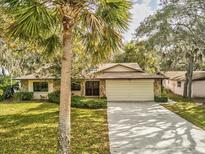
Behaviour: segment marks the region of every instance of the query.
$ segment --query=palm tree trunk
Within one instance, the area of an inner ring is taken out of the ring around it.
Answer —
[[[58,153],[61,154],[66,154],[70,153],[70,137],[71,125],[70,121],[71,105],[71,71],[72,51],[72,30],[71,28],[67,28],[67,24],[65,27],[64,25],[63,36],[63,54],[62,58],[61,79],[60,98],[60,104],[59,123],[59,148]]]
[[[189,81],[188,84],[188,98],[190,101],[192,94],[192,83],[193,69],[193,58],[194,57],[190,56],[189,61],[189,68],[188,81]]]

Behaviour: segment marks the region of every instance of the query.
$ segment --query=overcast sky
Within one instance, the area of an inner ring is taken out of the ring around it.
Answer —
[[[129,25],[129,29],[126,33],[125,31],[124,38],[125,42],[127,42],[131,40],[134,36],[135,29],[140,25],[140,21],[141,22],[147,17],[155,12],[156,12],[156,10],[160,8],[160,4],[159,6],[160,0],[133,0],[134,5],[131,11],[132,15],[132,19],[130,24]]]

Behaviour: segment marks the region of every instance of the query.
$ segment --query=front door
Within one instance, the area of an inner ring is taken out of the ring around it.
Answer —
[[[86,81],[86,96],[99,96],[99,81]]]

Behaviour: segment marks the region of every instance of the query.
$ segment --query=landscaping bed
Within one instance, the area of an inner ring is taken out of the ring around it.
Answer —
[[[0,153],[13,154],[40,153],[51,154],[56,153],[57,149],[58,115],[59,111],[58,110],[59,106],[57,104],[42,102],[27,102],[17,103],[4,103],[0,104]],[[71,151],[73,154],[86,153],[109,153],[108,133],[107,126],[107,118],[106,109],[84,109],[72,108],[71,118],[72,126],[71,134],[72,138],[71,145]]]
[[[107,106],[107,102],[106,98],[90,97],[92,98],[77,96],[72,96],[71,106],[75,108],[86,108],[95,109],[106,108]],[[55,103],[59,104],[60,100],[60,91],[56,91],[51,93],[48,95],[49,102]]]
[[[73,96],[72,99],[71,106],[77,108],[90,108],[92,109],[105,108],[107,107],[107,100],[102,98],[90,98],[75,96]]]

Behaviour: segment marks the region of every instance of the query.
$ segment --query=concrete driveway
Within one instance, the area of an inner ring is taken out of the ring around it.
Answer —
[[[169,111],[163,107],[156,103],[147,102],[139,103],[131,103],[127,102],[122,103],[110,102],[108,104],[108,114],[109,134],[111,153],[115,154],[205,154],[205,131],[198,128],[177,115]]]

